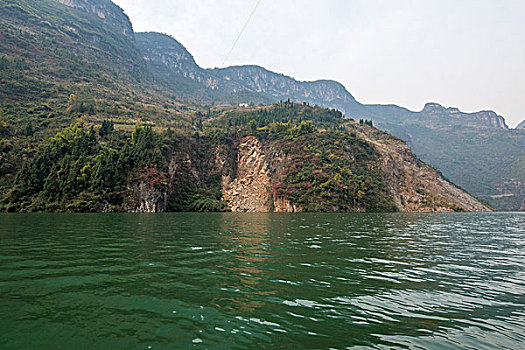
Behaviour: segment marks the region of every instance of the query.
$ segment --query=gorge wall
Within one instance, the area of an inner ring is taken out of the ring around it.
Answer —
[[[227,175],[222,175],[222,186],[223,198],[228,204],[230,210],[236,212],[269,212],[272,208],[270,194],[270,170],[260,141],[255,136],[246,136],[240,140],[237,148],[236,171],[233,176]]]
[[[220,179],[220,192],[227,205],[225,209],[235,212],[300,212],[305,210],[287,195],[277,194],[274,187],[279,186],[284,168],[289,165],[289,156],[284,153],[279,143],[260,139],[253,135],[247,135],[234,142],[229,146],[210,146],[215,151],[210,151],[206,161],[196,161],[189,153],[176,152],[172,159],[170,185],[172,196],[181,192],[172,190],[183,186],[188,181],[195,183],[206,183],[206,178],[212,177]],[[348,123],[348,130],[358,133],[359,137],[372,144],[379,155],[379,161],[388,195],[393,201],[397,210],[404,212],[490,211],[491,209],[446,180],[433,169],[416,158],[404,142],[374,128],[364,128],[356,123]],[[162,208],[156,202],[140,208]],[[217,149],[228,149],[219,154]],[[165,197],[157,196],[161,203]],[[363,211],[358,206],[353,211]]]
[[[122,9],[110,1],[104,0],[56,0],[59,2],[67,6],[79,9],[96,16],[104,21],[108,25],[117,30],[117,32],[130,38],[134,38],[134,34],[131,22],[129,20],[128,16],[124,13]]]
[[[342,111],[346,116],[355,119],[371,119],[376,126],[406,141],[415,153],[422,159],[438,169],[454,182],[480,198],[487,200],[499,210],[517,210],[524,197],[525,187],[503,186],[499,184],[518,181],[525,183],[523,164],[523,145],[525,141],[525,133],[509,129],[504,118],[493,111],[483,111],[468,113],[454,107],[445,107],[437,103],[427,103],[421,111],[414,111],[395,105],[369,105],[360,103],[338,82],[329,80],[299,81],[285,75],[276,73],[258,66],[250,65],[211,69],[200,68],[189,52],[172,37],[156,33],[137,33],[137,42],[154,75],[167,88],[189,96],[207,101],[261,103],[265,104],[288,99],[307,102]]]

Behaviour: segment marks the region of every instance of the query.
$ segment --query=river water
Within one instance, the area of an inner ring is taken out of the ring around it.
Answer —
[[[313,348],[362,349],[525,349],[525,213],[441,214],[212,214],[177,213],[173,214],[0,214],[0,349],[238,349]]]

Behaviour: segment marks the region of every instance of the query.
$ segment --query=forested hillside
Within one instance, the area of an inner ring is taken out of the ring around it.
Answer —
[[[33,158],[25,161],[17,174],[11,187],[4,195],[3,208],[8,211],[256,211],[260,204],[265,210],[292,211],[459,211],[488,209],[474,199],[453,186],[437,188],[435,184],[446,183],[433,170],[410,155],[414,169],[404,161],[407,170],[385,165],[395,152],[381,153],[367,137],[374,127],[345,119],[339,111],[286,102],[251,110],[235,110],[203,117],[195,124],[196,131],[168,129],[156,132],[151,126],[136,126],[133,131],[115,130],[113,122],[104,120],[100,125],[87,125],[81,120],[41,144]],[[252,183],[253,174],[243,177],[239,170],[243,165],[241,143],[248,138],[261,145],[259,149],[247,149],[252,163],[259,162],[265,174],[258,183]],[[237,197],[261,194],[253,191],[259,186],[267,191],[268,197],[258,196],[248,203],[227,196],[226,188],[231,188],[236,183]],[[406,171],[427,172],[426,178],[407,181]],[[404,144],[395,138],[382,140],[396,149]],[[394,168],[397,175],[388,173]]]
[[[223,101],[265,104],[288,98],[338,109],[350,118],[373,120],[377,126],[408,142],[419,157],[437,168],[453,181],[502,210],[517,210],[525,196],[525,132],[516,130],[509,130],[503,117],[491,111],[482,111],[475,113],[464,113],[456,108],[446,108],[434,103],[428,103],[421,111],[416,112],[394,105],[368,105],[359,103],[339,82],[325,80],[302,82],[287,76],[269,71],[262,67],[250,65],[211,69],[204,69],[198,66],[189,52],[173,38],[159,33],[139,33],[137,37],[140,48],[144,53],[151,70],[159,82],[168,89],[189,96],[193,96],[203,101]]]
[[[161,67],[148,57],[166,49],[160,35],[143,58],[149,41],[140,36],[136,38],[128,19],[119,7],[106,0],[58,1],[0,0],[0,71],[1,75],[0,108],[0,210],[9,211],[396,211],[460,211],[489,210],[484,205],[449,183],[427,165],[415,158],[403,142],[375,129],[369,121],[360,123],[343,117],[341,112],[284,98],[276,103],[255,108],[241,108],[223,101],[260,96],[260,103],[271,101],[271,95],[216,86],[213,90],[221,95],[220,103],[209,97],[217,96],[186,78],[170,79],[189,67],[197,68],[191,55],[181,56],[174,50],[171,55],[173,66]],[[216,77],[219,73],[206,71]]]

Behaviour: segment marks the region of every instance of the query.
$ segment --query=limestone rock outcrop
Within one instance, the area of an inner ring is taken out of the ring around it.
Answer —
[[[130,210],[131,212],[148,213],[152,213],[165,212],[167,207],[167,192],[166,188],[162,187],[152,187],[148,184],[144,182],[141,182],[131,187],[133,188],[129,189],[134,192],[133,193],[136,200],[136,205]]]
[[[261,142],[254,136],[246,136],[239,142],[237,157],[237,168],[233,177],[228,176],[224,176],[222,181],[223,189],[223,197],[228,203],[229,208],[235,212],[267,212],[271,210],[270,201],[270,171]]]

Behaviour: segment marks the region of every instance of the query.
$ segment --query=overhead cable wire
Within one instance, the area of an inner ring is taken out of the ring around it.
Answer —
[[[258,0],[257,4],[256,5],[251,13],[243,27],[237,37],[232,46],[230,50],[226,56],[222,64],[223,67],[230,55],[233,51],[236,45],[244,31],[249,23],[255,12],[259,6],[262,0]]]

